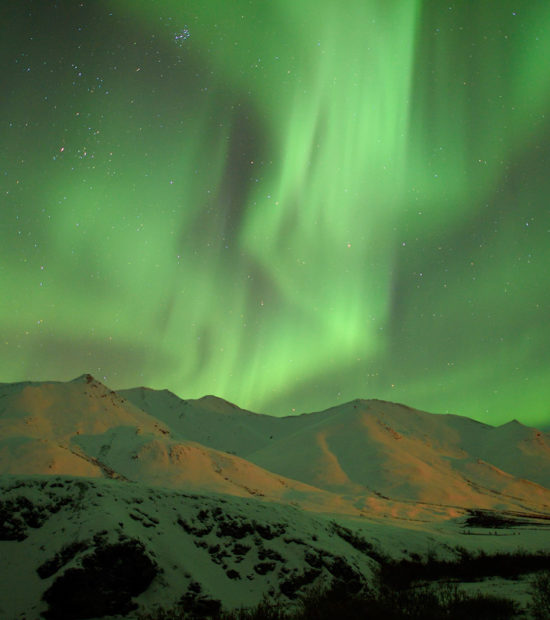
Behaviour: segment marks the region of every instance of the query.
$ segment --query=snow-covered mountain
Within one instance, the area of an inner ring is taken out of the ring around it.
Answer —
[[[443,505],[453,514],[455,507],[535,510],[550,511],[550,435],[513,421],[500,427],[493,427],[461,416],[432,414],[415,410],[406,406],[377,400],[358,400],[320,412],[279,418],[247,412],[223,400],[210,396],[197,400],[182,400],[170,392],[138,388],[119,392],[126,399],[164,423],[174,438],[192,440],[219,450],[236,454],[268,470],[326,491],[354,498],[354,505],[368,512],[387,511],[390,504],[392,513],[406,515],[429,510],[429,504],[438,515]]]
[[[171,431],[168,426],[88,375],[84,375],[69,383],[15,384],[0,387],[0,473],[19,474],[64,474],[112,478],[171,488],[206,491],[292,503],[305,509],[324,512],[359,514],[359,510],[340,496],[269,471],[242,458],[181,437]]]
[[[547,525],[550,521],[550,435],[514,422],[496,428],[456,415],[436,415],[377,400],[358,400],[320,412],[280,418],[252,413],[213,396],[186,401],[169,392],[138,388],[115,392],[87,374],[69,382],[28,382],[0,385],[0,554],[0,618],[72,617],[58,607],[66,603],[67,592],[79,592],[75,606],[84,599],[78,581],[103,580],[116,556],[120,571],[134,576],[130,566],[139,566],[143,577],[129,579],[124,600],[97,607],[95,618],[138,605],[143,609],[180,602],[200,615],[221,605],[228,608],[255,604],[264,596],[291,605],[298,595],[313,584],[338,580],[366,584],[384,555],[399,557],[438,551],[451,556],[458,545],[476,549],[547,549]],[[507,536],[486,536],[496,531],[506,527]]]
[[[87,374],[67,383],[20,383],[0,386],[0,472],[19,474],[69,474],[126,479],[171,488],[192,488],[296,504],[305,509],[321,512],[373,515],[389,513],[401,517],[458,515],[463,508],[509,509],[550,512],[550,435],[514,422],[496,428],[460,416],[430,414],[389,402],[359,400],[316,413],[279,418],[247,412],[223,400],[210,396],[195,400],[183,400],[169,392],[139,388],[114,392]]]

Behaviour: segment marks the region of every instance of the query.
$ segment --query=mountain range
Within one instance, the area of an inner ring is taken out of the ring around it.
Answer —
[[[252,413],[215,396],[185,400],[166,390],[141,388],[113,391],[87,373],[69,382],[27,382],[0,384],[0,519],[0,548],[5,558],[0,574],[6,595],[0,594],[0,613],[8,617],[62,617],[50,594],[115,546],[134,541],[131,553],[162,567],[163,579],[155,577],[142,592],[128,595],[127,605],[151,606],[168,595],[205,609],[213,601],[230,608],[256,602],[265,595],[291,603],[297,592],[314,582],[335,578],[335,572],[368,580],[380,554],[424,553],[431,544],[447,553],[467,529],[482,527],[474,548],[517,545],[519,541],[487,542],[487,523],[506,523],[526,548],[543,548],[550,516],[550,435],[515,421],[496,427],[457,415],[425,413],[403,405],[376,400],[357,400],[319,412],[283,417]],[[21,574],[33,585],[31,597],[21,592]],[[50,559],[57,570],[37,572]],[[319,557],[315,571],[305,558]],[[79,615],[73,617],[108,617],[101,609],[95,616]],[[303,581],[308,569],[316,575]]]

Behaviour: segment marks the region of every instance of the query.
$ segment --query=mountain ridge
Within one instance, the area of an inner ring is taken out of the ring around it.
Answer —
[[[358,429],[362,433],[361,426],[370,427],[370,433],[378,435],[378,447],[382,441],[383,431],[397,441],[415,438],[417,451],[436,449],[449,458],[464,459],[469,455],[473,461],[479,459],[493,463],[498,469],[511,473],[514,477],[529,479],[544,486],[550,485],[550,435],[513,421],[498,426],[494,426],[455,414],[435,414],[419,411],[405,405],[374,399],[359,399],[322,411],[278,418],[245,412],[245,417],[235,415],[242,424],[238,429],[224,428],[216,437],[200,431],[206,415],[210,415],[215,424],[221,423],[214,413],[202,411],[200,421],[193,413],[191,401],[173,400],[170,407],[163,410],[161,399],[154,401],[145,399],[140,403],[144,408],[167,423],[170,421],[172,432],[225,451],[235,452],[267,468],[291,477],[297,475],[281,464],[265,458],[270,449],[275,455],[284,454],[288,465],[287,453],[297,453],[299,445],[293,447],[269,445],[293,435],[296,442],[309,446],[314,445],[315,428],[321,441],[322,427],[328,425],[348,424],[350,419],[364,418]],[[503,446],[510,440],[508,434],[515,434],[523,443],[512,450],[504,450]],[[259,437],[262,444],[255,450],[247,450],[242,446]],[[123,390],[122,394],[130,400],[136,399],[137,390]],[[540,455],[546,457],[541,468]],[[325,453],[329,446],[325,441],[324,447]],[[334,427],[330,434],[335,435]]]
[[[185,400],[169,391],[143,387],[114,391],[87,373],[67,382],[24,382],[0,385],[0,553],[7,559],[0,564],[0,615],[55,618],[55,608],[68,600],[85,614],[87,602],[79,598],[92,588],[94,601],[103,600],[98,617],[108,617],[113,609],[111,592],[134,580],[137,565],[146,568],[149,578],[141,590],[126,594],[119,611],[136,607],[150,612],[159,605],[179,606],[201,618],[218,609],[259,604],[261,597],[290,610],[308,589],[338,583],[369,589],[378,570],[397,561],[428,563],[436,550],[445,563],[464,557],[465,550],[499,551],[529,548],[534,558],[547,543],[550,519],[550,435],[513,421],[495,427],[453,414],[432,414],[387,401],[359,399],[321,411],[278,418],[247,411],[214,396]],[[526,583],[492,580],[482,585],[488,591],[525,600]],[[86,584],[74,598],[75,579]]]
[[[68,382],[43,382],[0,384],[0,473],[68,473],[73,470],[87,476],[112,476],[175,488],[198,487],[237,495],[250,494],[270,500],[298,502],[305,509],[373,516],[384,510],[396,516],[429,515],[429,505],[439,515],[473,508],[531,510],[550,514],[550,435],[514,422],[494,427],[459,415],[426,413],[401,404],[373,399],[357,399],[322,411],[279,417],[250,412],[215,396],[184,400],[167,390],[154,390],[144,387],[113,391],[87,372]]]

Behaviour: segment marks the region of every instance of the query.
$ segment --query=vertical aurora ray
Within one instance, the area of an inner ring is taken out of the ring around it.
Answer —
[[[550,8],[529,2],[422,2],[413,0],[333,2],[119,2],[116,6],[57,3],[57,9],[13,8],[14,33],[4,38],[12,85],[3,108],[6,121],[2,162],[6,187],[0,235],[5,249],[0,285],[13,292],[0,307],[4,346],[3,379],[69,377],[91,370],[116,388],[143,384],[171,389],[185,398],[214,393],[254,410],[276,413],[317,409],[357,397],[387,398],[430,410],[448,410],[495,422],[517,417],[533,423],[549,417],[548,294],[545,271],[549,258],[549,134],[550,74],[543,59],[550,55]],[[60,23],[70,24],[61,37]]]
[[[192,380],[204,391],[212,390],[212,375],[222,394],[231,394],[236,381],[240,388],[233,398],[241,402],[268,399],[353,358],[366,360],[384,348],[382,329],[387,320],[392,257],[386,248],[392,236],[392,223],[400,208],[401,192],[397,180],[403,176],[418,3],[352,2],[343,14],[336,4],[327,4],[327,11],[312,11],[308,4],[284,3],[243,15],[235,7],[219,4],[215,13],[196,14],[197,26],[206,21],[208,28],[198,32],[200,47],[209,46],[211,71],[220,72],[234,92],[229,114],[221,105],[215,114],[220,124],[241,124],[239,131],[249,131],[250,118],[238,119],[242,82],[249,87],[251,109],[268,111],[261,126],[269,153],[257,161],[254,154],[240,162],[251,169],[244,181],[248,186],[237,232],[223,229],[232,206],[231,183],[224,178],[225,170],[212,180],[216,218],[200,216],[193,235],[213,237],[222,251],[206,264],[201,293],[193,306],[205,299],[210,309],[200,309],[190,324],[216,344],[218,350]],[[241,258],[230,257],[229,268],[234,273],[216,277],[227,265],[223,250],[230,236],[238,246]],[[190,363],[205,356],[202,337],[195,343],[184,337]],[[183,307],[173,317],[181,323]],[[146,4],[143,19],[150,19]],[[185,305],[185,294],[176,303]]]
[[[285,314],[296,314],[296,328],[289,332],[284,319],[274,329],[270,329],[256,355],[267,358],[272,369],[257,378],[261,391],[267,394],[269,389],[282,390],[298,377],[308,380],[352,360],[369,360],[384,349],[385,339],[380,331],[387,323],[392,257],[386,250],[392,239],[392,223],[401,208],[401,191],[398,180],[402,178],[408,130],[408,114],[417,7],[415,2],[398,3],[351,3],[343,15],[334,4],[326,12],[303,15],[305,34],[300,39],[303,54],[295,69],[300,77],[286,100],[278,98],[279,112],[271,129],[278,156],[265,186],[256,190],[242,234],[243,244],[271,276],[280,299],[284,301]],[[393,44],[400,40],[399,51]]]

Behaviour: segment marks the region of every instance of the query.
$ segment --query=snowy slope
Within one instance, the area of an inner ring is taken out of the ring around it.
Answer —
[[[268,470],[331,492],[356,496],[358,505],[367,510],[378,509],[381,497],[400,502],[420,503],[456,507],[474,507],[550,511],[550,435],[514,422],[496,428],[461,416],[431,414],[393,403],[358,400],[322,412],[279,418],[246,412],[219,399],[182,400],[170,393],[137,388],[121,392],[125,397],[164,422],[175,436],[193,440],[217,449],[236,453]],[[401,506],[407,515],[410,507]]]
[[[256,604],[263,597],[290,607],[310,586],[335,580],[358,585],[368,583],[382,556],[404,557],[431,554],[456,557],[456,546],[485,550],[550,549],[549,435],[514,422],[496,428],[459,416],[430,414],[392,403],[359,400],[321,412],[281,418],[248,412],[213,396],[186,401],[169,392],[141,388],[115,392],[86,374],[70,382],[0,384],[0,601],[0,617],[34,619],[68,598],[76,605],[98,605],[96,617],[109,617],[97,593],[106,589],[110,593],[104,603],[117,605],[120,613],[138,604],[142,611],[183,601],[187,609],[203,612]],[[510,582],[492,580],[483,586],[501,594],[511,590]],[[528,582],[519,580],[512,588],[515,599],[526,601]],[[111,593],[104,579],[114,573],[116,588]]]
[[[328,513],[373,516],[386,514],[406,518],[437,519],[462,514],[465,508],[550,512],[550,436],[515,422],[496,428],[459,416],[430,414],[388,402],[358,400],[321,412],[281,418],[247,412],[223,400],[210,396],[195,400],[182,400],[170,392],[137,388],[116,393],[86,374],[70,382],[27,383],[0,385],[0,472],[18,474],[70,474],[131,480],[164,487],[201,490],[292,503],[304,509]]]
[[[341,518],[336,520],[283,504],[212,493],[190,493],[117,480],[61,476],[2,476],[0,480],[0,618],[39,619],[50,608],[51,617],[77,617],[69,612],[63,615],[54,603],[73,604],[77,610],[95,611],[90,617],[110,617],[136,606],[143,612],[184,602],[186,609],[200,614],[220,608],[230,609],[256,605],[263,597],[290,610],[310,587],[340,581],[352,590],[370,582],[382,555],[404,558],[437,553],[442,558],[456,557],[456,546],[489,552],[550,549],[550,532],[543,524],[509,528],[496,537],[494,531],[478,530],[473,537],[461,522],[451,521],[434,527],[416,522]],[[485,590],[527,601],[529,585],[525,580],[512,582],[493,579],[484,584]]]
[[[18,384],[14,386],[0,386],[0,473],[25,474],[72,474],[84,476],[115,478],[174,488],[217,492],[240,496],[251,496],[299,505],[305,509],[324,512],[356,514],[360,512],[351,502],[337,495],[273,473],[235,455],[223,453],[193,441],[173,439],[167,426],[88,375],[68,383]]]
[[[1,504],[5,518],[7,505],[9,515],[0,529],[0,549],[3,560],[0,564],[0,618],[14,618],[26,613],[28,618],[36,618],[48,606],[40,600],[44,592],[68,569],[83,567],[83,559],[106,545],[126,540],[140,541],[145,547],[145,554],[160,567],[153,581],[144,593],[136,599],[143,609],[161,604],[169,608],[183,597],[189,597],[190,605],[208,601],[222,601],[227,608],[257,604],[263,595],[290,603],[303,588],[316,582],[327,582],[333,577],[366,581],[376,563],[364,553],[359,552],[337,534],[329,521],[314,517],[293,507],[213,494],[205,495],[185,493],[110,480],[99,480],[59,476],[25,478],[5,476],[0,478]],[[37,570],[49,562],[57,570]]]

